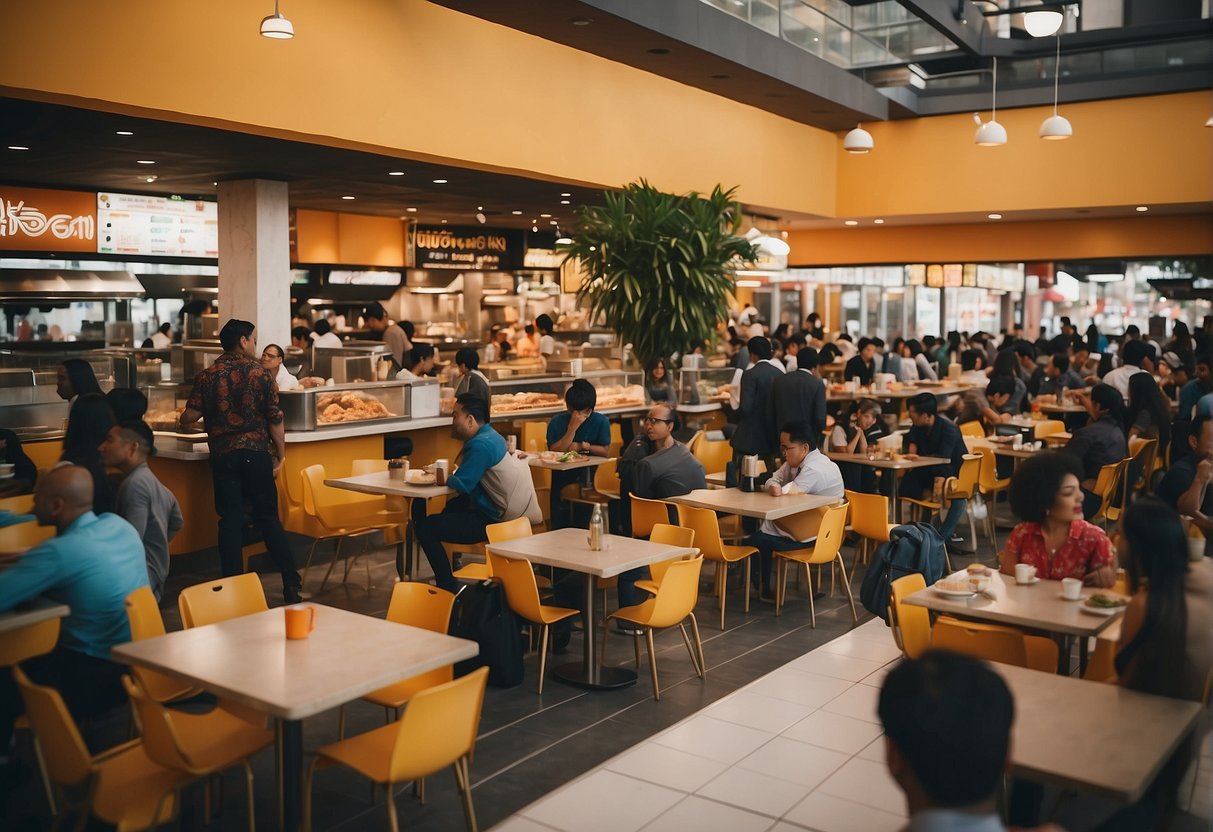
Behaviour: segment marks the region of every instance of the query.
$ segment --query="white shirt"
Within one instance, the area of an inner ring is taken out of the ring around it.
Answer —
[[[1126,404],[1129,400],[1128,390],[1130,378],[1137,373],[1145,372],[1142,368],[1132,365],[1124,365],[1108,373],[1102,380],[1103,383],[1110,385],[1117,389],[1121,394]]]
[[[299,380],[285,368],[284,364],[280,364],[276,376],[276,381],[279,391],[297,389],[300,385]]]
[[[315,346],[321,348],[342,348],[343,344],[339,336],[331,331],[322,335],[312,334],[313,341]]]
[[[158,331],[157,331],[151,336],[152,346],[156,349],[165,349],[171,346],[172,340],[170,336]]]
[[[785,365],[785,372],[795,372],[798,368],[797,356],[793,355],[785,355],[784,361]]]
[[[802,493],[836,497],[840,498],[844,496],[844,484],[839,466],[818,450],[811,450],[799,468],[792,468],[785,462],[768,481],[768,487],[771,482],[778,483],[786,494],[788,485],[794,483]],[[772,521],[766,520],[760,527],[760,532],[790,539],[789,535]]]
[[[404,380],[409,381],[420,380],[422,377],[411,372],[408,368],[404,368],[397,373],[395,377],[398,380]]]

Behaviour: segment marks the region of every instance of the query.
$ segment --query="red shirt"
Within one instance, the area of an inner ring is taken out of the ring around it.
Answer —
[[[277,387],[272,374],[268,373],[257,360],[241,355],[225,352],[209,367],[196,376],[193,389],[187,403],[187,408],[201,412],[209,438],[210,453],[216,457],[235,450],[253,450],[267,452],[272,450],[267,425],[282,423],[283,415],[279,408]]]
[[[1056,553],[1050,559],[1040,525],[1034,522],[1022,522],[1015,526],[1008,539],[1006,550],[1014,559],[1014,563],[1025,563],[1036,567],[1038,577],[1053,580],[1068,578],[1082,579],[1087,574],[1099,568],[1112,565],[1114,560],[1111,542],[1103,530],[1085,520],[1074,520],[1070,525],[1069,535]]]

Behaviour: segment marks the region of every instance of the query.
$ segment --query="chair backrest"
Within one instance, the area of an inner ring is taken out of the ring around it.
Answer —
[[[997,472],[997,459],[993,448],[982,446],[976,449],[980,458],[978,480],[979,487],[984,491],[988,492],[998,487],[999,483]]]
[[[844,494],[850,509],[850,521],[854,532],[863,537],[882,540],[887,538],[888,520],[888,499],[884,495],[863,493],[850,490],[846,490]]]
[[[677,504],[678,525],[693,530],[696,544],[705,557],[709,559],[722,560],[724,556],[723,551],[723,543],[720,536],[719,523],[715,512],[710,510]]]
[[[415,582],[398,582],[393,589],[386,616],[387,621],[421,628],[441,633],[447,632],[455,598],[454,594],[446,590],[426,584]]]
[[[731,443],[727,439],[715,440],[709,439],[705,436],[697,445],[694,454],[704,467],[705,474],[724,472],[728,463],[732,460],[733,451]]]
[[[521,423],[521,436],[520,449],[528,453],[537,453],[546,449],[547,445],[546,433],[547,429],[547,423],[543,421],[529,421]]]
[[[703,561],[702,554],[686,559],[678,559],[666,562],[664,574],[660,580],[657,594],[653,601],[653,605],[648,624],[656,628],[672,626],[682,621],[693,611],[698,599],[699,578]]]
[[[1040,439],[1061,432],[1065,431],[1065,425],[1063,421],[1059,420],[1044,420],[1037,423],[1034,432],[1035,439]]]
[[[706,431],[700,429],[695,432],[689,440],[685,444],[693,456],[698,445],[706,436]]]
[[[182,590],[178,599],[183,627],[188,628],[205,625],[267,610],[268,606],[259,577],[256,573],[247,573],[191,586]]]
[[[617,491],[620,486],[620,479],[617,472],[617,458],[613,457],[608,462],[596,466],[594,481],[595,489],[600,493]]]
[[[58,640],[61,620],[57,618],[51,618],[5,633],[0,640],[0,667],[14,666],[32,657],[47,654],[53,650]]]
[[[663,501],[643,498],[630,494],[632,537],[637,538],[646,538],[650,537],[653,527],[658,524],[669,524],[668,504]]]
[[[936,620],[930,644],[934,648],[948,650],[983,659],[1027,668],[1027,655],[1023,632],[1011,628],[973,622],[964,622],[944,615]]]
[[[399,722],[399,731],[392,749],[388,771],[390,782],[398,782],[424,776],[439,771],[471,753],[476,739],[489,667],[483,666],[463,677],[420,691],[411,698]]]
[[[0,511],[10,511],[15,514],[33,514],[34,494],[30,494],[18,495],[4,498],[0,498]]]
[[[1098,474],[1094,490],[1095,494],[1100,497],[1104,504],[1106,505],[1116,484],[1118,470],[1121,466],[1121,462],[1115,462],[1102,466]]]
[[[779,519],[779,526],[798,540],[808,539],[815,531],[816,540],[813,546],[813,553],[808,562],[814,564],[829,563],[837,557],[843,540],[849,506],[845,501],[837,505],[826,508],[823,513],[820,509],[809,511]],[[816,524],[816,529],[811,527]]]
[[[903,653],[907,658],[916,659],[931,646],[931,627],[930,614],[928,608],[908,605],[904,603],[905,598],[914,593],[926,589],[925,578],[921,573],[911,573],[895,580],[890,584],[891,606],[891,616],[895,623],[895,627],[900,636],[900,642]]]
[[[22,522],[5,527],[0,544],[0,553],[7,554],[21,554],[55,536],[56,531],[53,526],[43,526],[33,521]]]
[[[952,498],[971,499],[977,488],[980,473],[982,456],[978,454],[965,454],[962,458],[962,463],[956,477],[956,481],[948,495]]]
[[[532,526],[527,517],[521,516],[513,520],[486,525],[486,538],[489,543],[503,542],[519,538],[532,536]]]
[[[665,522],[654,524],[649,540],[654,543],[690,548],[694,546],[695,533],[693,529],[672,525]],[[688,555],[676,558],[665,561],[655,562],[649,565],[650,574],[653,581],[660,584],[670,564],[695,556]]]
[[[374,473],[382,472],[388,470],[388,461],[385,459],[356,459],[352,460],[351,476],[357,476]]]
[[[975,437],[983,437],[986,435],[982,423],[978,420],[972,420],[959,425],[962,436]]]
[[[82,785],[95,772],[91,754],[59,693],[52,688],[32,683],[19,667],[15,666],[12,671],[24,703],[25,710],[41,749],[49,779],[56,784],[73,787]]]
[[[131,676],[123,675],[122,682],[138,718],[144,749],[153,761],[167,768],[183,771],[192,772],[198,767],[182,745],[173,725],[168,709],[151,698]]]
[[[487,554],[494,578],[501,581],[506,594],[507,602],[513,611],[530,621],[540,621],[540,600],[532,564],[527,560],[506,558],[495,554],[488,547]]]
[[[166,630],[158,604],[149,586],[143,586],[130,593],[123,602],[130,625],[132,642],[165,635]],[[163,702],[181,695],[191,690],[191,685],[148,668],[133,665],[130,669],[141,687],[156,701]]]

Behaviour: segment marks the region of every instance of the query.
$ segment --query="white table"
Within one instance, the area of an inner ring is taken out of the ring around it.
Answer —
[[[28,605],[23,604],[16,608],[0,614],[0,636],[53,618],[64,618],[70,614],[70,607],[42,598],[38,598]]]
[[[282,726],[283,751],[284,827],[291,831],[299,826],[302,761],[302,720],[395,682],[478,655],[478,645],[474,642],[314,603],[316,628],[306,640],[286,640],[282,608],[117,646],[111,650],[116,661],[151,668],[278,718]]]
[[[894,459],[880,456],[871,459],[865,454],[837,452],[831,451],[826,455],[836,463],[845,462],[891,471],[890,506],[890,516],[895,521],[899,518],[898,494],[899,478],[905,471],[920,468],[951,464],[951,460],[939,457],[921,456],[911,460],[902,454],[897,454]]]
[[[842,498],[822,495],[804,494],[773,496],[765,491],[745,492],[738,488],[698,489],[683,495],[667,498],[668,502],[766,520],[773,520],[839,503]]]
[[[489,550],[496,555],[583,573],[585,581],[582,615],[585,635],[582,661],[562,665],[553,669],[553,674],[562,681],[588,689],[612,689],[634,684],[637,678],[635,672],[627,668],[601,667],[597,655],[595,603],[597,591],[596,579],[617,576],[624,572],[654,563],[698,552],[696,548],[681,547],[614,535],[606,535],[607,547],[599,551],[589,550],[587,530],[567,528],[489,545]]]
[[[325,479],[324,485],[367,494],[401,497],[409,499],[409,509],[406,514],[405,540],[397,545],[396,566],[400,580],[412,580],[415,561],[413,519],[413,500],[421,499],[427,503],[431,498],[456,494],[455,490],[447,486],[414,484],[402,479],[392,479],[388,470],[373,473],[342,478]]]

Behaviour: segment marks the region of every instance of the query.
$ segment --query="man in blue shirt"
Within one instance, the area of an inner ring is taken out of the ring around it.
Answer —
[[[29,550],[11,567],[0,572],[0,612],[12,610],[17,604],[43,596],[69,607],[56,648],[51,653],[22,663],[31,680],[58,689],[76,719],[101,713],[125,701],[119,677],[126,668],[109,660],[111,646],[132,640],[123,601],[134,590],[149,584],[142,541],[132,525],[115,514],[93,514],[93,476],[81,466],[67,466],[48,471],[36,488],[34,510],[40,525],[56,527],[57,536]],[[20,698],[9,669],[0,670],[0,751],[7,749],[13,722],[22,710]]]
[[[547,427],[547,442],[549,450],[559,452],[573,451],[596,456],[608,456],[611,439],[609,419],[596,411],[596,390],[591,383],[583,379],[575,379],[565,394],[566,412],[554,416]],[[577,482],[580,472],[575,471],[553,471],[550,501],[550,524],[553,529],[564,528],[570,524],[569,512],[560,492],[567,486]]]

